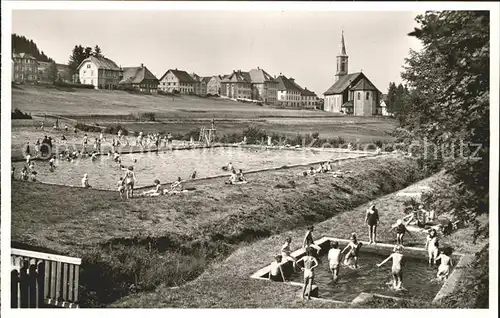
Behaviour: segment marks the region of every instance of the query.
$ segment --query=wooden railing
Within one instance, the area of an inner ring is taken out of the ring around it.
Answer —
[[[36,308],[53,307],[78,308],[79,269],[81,264],[81,259],[57,255],[18,249],[11,249],[11,259],[12,263],[11,274],[11,308]]]

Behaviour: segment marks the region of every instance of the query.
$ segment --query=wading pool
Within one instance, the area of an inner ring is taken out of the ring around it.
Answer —
[[[392,288],[391,259],[380,268],[376,266],[391,254],[393,245],[384,244],[368,245],[365,241],[360,251],[358,262],[359,269],[352,269],[341,264],[338,282],[334,284],[327,259],[327,254],[332,238],[322,238],[314,242],[322,248],[317,257],[319,264],[315,271],[315,275],[312,296],[322,299],[349,303],[355,301],[362,295],[372,295],[402,299],[409,299],[417,301],[431,302],[440,294],[445,294],[450,291],[443,292],[443,282],[436,280],[437,266],[429,268],[425,249],[410,247],[403,250],[403,284],[404,290],[397,291]],[[290,284],[299,287],[303,287],[303,272],[294,272],[291,261],[282,264],[285,277]],[[269,265],[253,274],[251,278],[260,279],[267,279],[269,272]],[[302,248],[291,254],[298,260],[306,253]],[[462,255],[458,254],[452,256],[456,266],[461,259]],[[337,239],[341,248],[345,247],[348,242],[347,240]],[[454,266],[449,277],[454,276]],[[448,285],[446,289],[450,289]]]
[[[201,178],[225,175],[230,174],[221,168],[231,162],[235,169],[242,169],[244,173],[252,170],[271,169],[287,166],[331,160],[353,158],[365,155],[364,153],[301,149],[297,150],[287,149],[267,149],[236,147],[217,147],[186,150],[168,150],[157,152],[126,154],[121,155],[122,163],[125,167],[133,165],[138,181],[136,187],[153,185],[153,179],[159,179],[163,183],[173,182],[180,176],[183,180],[189,179],[192,173],[196,170],[196,178]],[[57,159],[55,163],[56,167],[54,172],[49,172],[49,165],[47,161],[35,161],[35,167],[38,181],[63,185],[80,186],[83,175],[87,172],[90,185],[95,188],[115,190],[118,180],[124,173],[113,159],[104,154],[93,161],[88,157],[71,162]],[[13,165],[16,169],[16,177],[18,179],[25,162],[14,162]]]

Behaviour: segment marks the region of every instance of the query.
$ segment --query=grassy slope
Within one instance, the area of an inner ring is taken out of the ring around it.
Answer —
[[[209,263],[226,256],[242,244],[309,224],[320,222],[343,211],[349,210],[380,195],[392,192],[410,184],[420,177],[414,162],[404,159],[392,157],[379,157],[344,163],[340,168],[354,171],[341,180],[328,175],[322,175],[315,178],[305,178],[296,176],[304,169],[293,169],[268,172],[252,175],[250,185],[231,187],[223,185],[221,179],[196,185],[198,189],[195,193],[173,197],[147,198],[121,202],[116,193],[102,192],[36,184],[13,182],[12,203],[12,241],[53,250],[61,253],[83,257],[85,266],[82,281],[92,282],[98,285],[82,287],[88,304],[97,305],[115,300],[125,294],[124,290],[134,283],[133,288],[150,289],[163,283],[170,286],[181,284],[195,277],[203,271]],[[213,293],[205,288],[207,302],[201,304],[194,300],[193,305],[208,306]],[[275,185],[288,186],[294,182],[296,187],[281,189]],[[237,280],[248,280],[246,274],[238,276]],[[362,230],[355,228],[349,228],[348,232]],[[255,294],[249,294],[250,299],[255,299]],[[188,304],[183,302],[176,305],[183,306]]]

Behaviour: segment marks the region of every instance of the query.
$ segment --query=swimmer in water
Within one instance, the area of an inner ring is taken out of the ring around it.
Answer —
[[[451,256],[452,253],[451,248],[447,247],[448,248],[445,248],[443,253],[439,254],[435,261],[440,260],[441,262],[438,268],[437,277],[439,280],[443,280],[447,279],[449,275],[451,270],[451,266],[453,266],[454,265]]]
[[[305,295],[308,286],[308,301],[311,297],[312,286],[314,282],[314,269],[318,266],[318,262],[315,257],[312,256],[312,248],[307,246],[306,251],[306,256],[302,257],[298,262],[303,261],[305,267],[301,267],[301,270],[304,271],[304,284],[302,292],[302,298],[305,299]]]
[[[357,269],[358,267],[358,257],[359,249],[361,248],[362,244],[362,243],[357,240],[357,237],[355,233],[352,233],[351,238],[351,240],[347,246],[341,251],[342,255],[345,251],[349,249],[349,251],[346,255],[345,257],[344,264],[352,268],[353,269]]]
[[[392,266],[393,288],[397,290],[403,289],[402,288],[402,269],[401,264],[403,257],[402,250],[403,252],[403,246],[401,245],[396,245],[391,255],[379,264],[375,266],[380,267],[390,260],[392,259],[393,263]]]
[[[336,283],[338,281],[339,275],[340,264],[342,255],[340,248],[339,250],[339,245],[337,241],[332,241],[331,244],[331,248],[328,253],[329,267],[332,274],[333,281]]]
[[[283,272],[281,264],[282,260],[282,256],[281,255],[277,255],[276,257],[275,255],[275,261],[272,262],[270,268],[269,275],[268,279],[277,282],[286,282]]]
[[[430,267],[435,264],[436,261],[439,253],[439,244],[437,235],[437,231],[435,229],[431,229],[430,231],[429,229],[429,234],[427,237],[425,247],[426,248],[428,252],[429,266]]]

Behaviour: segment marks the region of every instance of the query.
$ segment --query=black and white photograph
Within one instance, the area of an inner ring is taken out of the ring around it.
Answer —
[[[2,314],[14,316],[24,308],[46,308],[69,315],[87,309],[133,308],[138,309],[311,309],[301,315],[317,316],[313,309],[331,309],[320,315],[336,315],[338,310],[379,309],[440,309],[484,309],[481,318],[498,315],[498,72],[498,3],[397,3],[244,2],[80,1],[30,2],[2,1],[2,179]],[[284,313],[269,311],[265,316]]]

